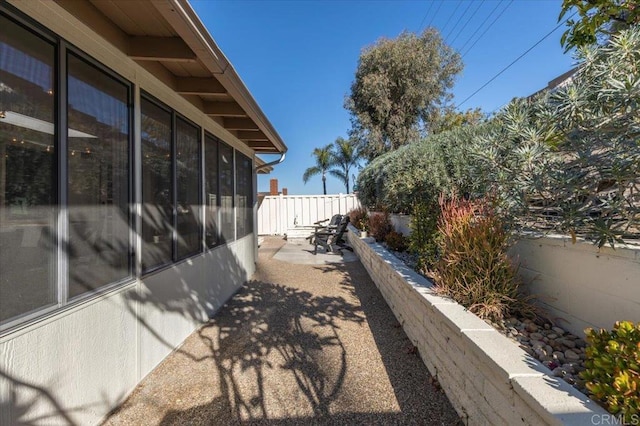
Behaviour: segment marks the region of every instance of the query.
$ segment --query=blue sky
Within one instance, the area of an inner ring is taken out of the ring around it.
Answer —
[[[504,8],[504,12],[463,59],[465,67],[453,88],[454,101],[457,105],[539,40],[556,26],[562,0],[459,0],[427,1],[223,1],[190,0],[194,8],[289,148],[286,160],[269,175],[259,177],[258,191],[267,191],[269,178],[278,178],[280,188],[287,187],[290,194],[322,194],[321,177],[312,178],[306,185],[301,181],[304,170],[313,164],[312,149],[331,143],[339,136],[345,137],[350,126],[349,115],[342,105],[353,79],[361,49],[372,44],[381,37],[394,38],[404,30],[416,32],[430,24],[440,30],[448,44],[459,50],[465,45],[464,53]],[[515,96],[526,96],[546,86],[547,82],[571,68],[574,62],[570,54],[564,54],[559,42],[564,25],[500,76],[495,81],[462,105],[462,109],[479,107],[486,112],[495,111]],[[344,185],[331,176],[327,178],[328,193],[345,192]],[[472,39],[472,34],[497,6],[495,11]]]

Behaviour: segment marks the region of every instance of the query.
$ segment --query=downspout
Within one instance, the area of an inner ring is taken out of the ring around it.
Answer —
[[[280,158],[277,160],[267,163],[260,165],[255,168],[256,173],[257,172],[262,169],[267,167],[274,166],[281,163],[285,160],[286,152],[282,152]]]

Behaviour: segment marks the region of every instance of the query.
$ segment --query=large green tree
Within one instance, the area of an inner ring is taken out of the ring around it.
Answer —
[[[578,15],[576,19],[572,18],[567,20],[566,24],[568,28],[561,38],[562,45],[568,50],[575,47],[581,47],[594,44],[603,39],[608,39],[610,35],[628,27],[640,24],[640,5],[637,0],[564,0],[559,18],[560,21],[567,13],[572,12]]]
[[[404,32],[394,39],[381,38],[373,45],[364,49],[360,56],[354,81],[344,105],[352,117],[352,137],[357,138],[364,156],[370,160],[380,155],[417,139],[421,132],[427,129],[440,110],[451,97],[450,89],[453,85],[455,77],[463,68],[460,55],[445,43],[438,31],[429,27],[420,35],[408,32]]]
[[[326,187],[326,175],[333,163],[333,145],[329,144],[321,148],[315,148],[312,153],[316,164],[313,166],[306,169],[303,175],[303,181],[306,185],[310,178],[321,173],[323,186],[323,192],[325,196],[327,194]]]
[[[332,167],[329,173],[344,183],[347,195],[350,191],[350,172],[352,168],[357,166],[360,159],[360,155],[355,141],[338,137],[334,143],[334,149],[332,155]]]

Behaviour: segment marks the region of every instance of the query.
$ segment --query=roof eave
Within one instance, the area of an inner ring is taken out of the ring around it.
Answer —
[[[283,153],[287,151],[286,145],[257,103],[254,98],[229,61],[216,43],[187,0],[152,0],[153,5],[184,40],[207,68],[220,82],[241,107],[273,144],[276,151],[270,153]]]

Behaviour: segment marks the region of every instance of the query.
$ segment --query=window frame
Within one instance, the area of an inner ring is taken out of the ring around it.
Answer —
[[[67,304],[79,302],[103,293],[136,280],[136,272],[135,267],[137,259],[135,246],[137,232],[134,207],[135,201],[135,151],[135,129],[134,113],[135,107],[134,96],[135,88],[133,83],[74,46],[62,40],[63,47],[60,60],[64,59],[64,76],[62,76],[64,87],[64,114],[64,132],[68,132],[68,81],[69,77],[68,66],[68,58],[70,54],[123,85],[127,88],[128,131],[127,144],[128,166],[127,164],[128,180],[127,188],[128,194],[127,199],[129,239],[128,266],[128,274],[125,278],[103,285],[98,288],[70,298],[68,294],[69,286],[69,256],[65,256],[67,272],[66,282],[63,282]],[[64,161],[65,179],[59,183],[64,195],[64,208],[68,212],[69,205],[68,194],[69,190],[68,175],[69,171],[68,150],[68,135],[65,135],[65,150],[60,149],[60,155],[64,155]],[[69,220],[68,215],[65,219],[66,232],[64,238],[69,242],[69,234],[68,230]]]
[[[134,206],[135,200],[135,117],[135,85],[130,81],[49,29],[9,4],[2,2],[0,6],[0,16],[13,22],[27,31],[51,44],[54,49],[53,66],[53,97],[54,119],[53,148],[55,157],[52,167],[52,206],[55,210],[52,228],[56,231],[55,246],[52,250],[54,283],[56,294],[55,303],[15,316],[0,323],[0,338],[6,335],[57,315],[135,282],[137,278],[135,267],[137,260],[135,244],[137,232]],[[128,165],[128,180],[127,189],[129,237],[128,276],[115,282],[109,283],[69,299],[69,255],[64,248],[69,237],[68,198],[68,65],[67,59],[69,54],[73,54],[79,59],[127,87],[128,131],[127,145]]]
[[[198,224],[199,240],[199,249],[195,252],[182,257],[178,255],[178,217],[177,210],[178,202],[177,143],[178,135],[177,126],[178,120],[182,120],[183,122],[197,130],[198,138],[198,164],[199,168],[198,185],[198,207],[203,210],[203,191],[202,178],[204,174],[202,166],[202,148],[204,141],[202,135],[203,129],[191,120],[178,112],[174,109],[171,109],[173,117],[172,134],[172,169],[174,190],[173,199],[174,206],[173,210],[174,220],[173,218],[174,233],[173,264],[179,263],[185,260],[203,253],[204,249],[202,242],[204,235],[204,227],[202,221],[202,214],[198,215],[197,219],[200,223]]]
[[[60,151],[60,141],[61,115],[59,109],[61,97],[61,87],[62,73],[60,69],[60,60],[63,47],[61,38],[30,17],[25,15],[9,4],[2,2],[0,6],[0,16],[12,22],[52,45],[53,49],[53,105],[54,111],[53,118],[54,122],[53,147],[55,157],[51,168],[52,190],[52,207],[54,211],[54,217],[52,223],[52,227],[58,234],[59,218],[62,207],[60,196],[60,183],[59,179],[61,166]],[[0,336],[15,329],[25,326],[44,316],[53,315],[63,309],[60,280],[60,250],[61,236],[56,237],[56,247],[52,257],[54,258],[52,275],[56,278],[53,284],[56,293],[54,302],[43,307],[32,310],[0,322]]]
[[[140,277],[144,277],[153,273],[166,269],[176,263],[175,259],[177,255],[176,203],[176,182],[175,141],[175,126],[176,122],[175,117],[175,113],[173,109],[145,90],[140,89],[140,116],[142,119],[142,104],[143,100],[148,102],[170,114],[170,148],[171,192],[172,211],[171,226],[171,253],[170,260],[146,269],[141,264]],[[144,177],[142,170],[144,163],[142,156],[142,132],[140,135],[141,162],[140,167],[140,184],[141,188],[140,193],[140,204],[144,204],[144,196],[143,198],[144,187],[143,183]],[[140,248],[140,258],[142,262],[144,247],[144,241]],[[141,226],[139,233],[142,233],[143,222]],[[142,122],[139,127],[142,129]],[[142,220],[142,210],[140,214]]]
[[[147,269],[141,268],[140,277],[142,278],[154,273],[161,271],[199,255],[205,252],[204,235],[204,223],[202,219],[202,214],[198,214],[199,247],[198,251],[182,257],[178,256],[177,202],[178,197],[177,176],[177,121],[180,120],[197,130],[198,138],[198,163],[199,167],[198,192],[198,207],[204,211],[203,200],[204,187],[203,183],[204,173],[203,166],[204,156],[202,155],[204,143],[203,132],[202,127],[176,110],[145,90],[140,89],[141,114],[142,116],[142,101],[144,100],[169,113],[171,117],[171,134],[170,143],[171,175],[172,192],[171,196],[172,208],[172,216],[171,225],[172,229],[171,256],[171,260]],[[141,173],[141,185],[140,202],[143,203],[142,192],[143,187],[142,182],[143,176]],[[141,157],[141,168],[144,161]],[[142,148],[142,134],[140,143]],[[139,257],[142,259],[142,252]],[[145,250],[142,246],[140,250]]]
[[[147,91],[138,83],[134,83],[10,4],[0,1],[0,16],[9,20],[52,46],[53,50],[52,66],[53,90],[53,155],[51,175],[52,207],[54,211],[51,226],[56,235],[51,255],[53,288],[56,293],[53,303],[10,318],[0,323],[0,338],[39,322],[47,320],[112,292],[120,290],[148,276],[238,240],[237,209],[237,149]],[[70,55],[125,86],[127,90],[127,105],[128,135],[127,139],[128,171],[127,187],[129,242],[127,277],[101,286],[74,297],[69,298],[70,270],[70,255],[65,249],[69,236],[69,200],[68,81],[68,59]],[[137,206],[143,202],[142,189],[142,177],[143,157],[136,157],[142,151],[142,138],[138,114],[141,110],[143,99],[170,114],[171,136],[170,140],[171,182],[172,187],[171,252],[170,261],[147,269],[142,269],[143,244],[141,244],[142,213]],[[198,205],[201,210],[198,215],[199,250],[178,259],[177,201],[178,197],[177,170],[177,122],[178,118],[194,128],[198,135]],[[216,212],[215,217],[217,240],[215,246],[209,247],[206,242],[206,155],[207,137],[216,143]],[[229,239],[225,239],[223,234],[221,153],[224,149],[230,154],[231,198]],[[251,200],[255,204],[255,159],[247,156],[251,162]],[[253,229],[255,234],[255,218],[252,211]]]
[[[219,138],[218,149],[218,180],[219,202],[218,200],[220,225],[219,230],[220,240],[218,245],[228,244],[237,240],[236,229],[236,160],[235,162],[236,154],[236,150],[234,147],[220,139]],[[221,171],[222,157],[220,148],[224,146],[227,147],[231,153],[231,177],[232,181],[231,186],[231,199],[232,203],[231,207],[232,223],[231,239],[227,240],[224,236],[223,226],[222,202],[221,185],[222,181],[221,177],[222,175]]]
[[[245,208],[245,215],[250,211],[249,217],[245,217],[245,222],[242,226],[245,233],[241,236],[239,232],[240,227],[238,225],[239,213],[236,209],[240,208],[236,205],[235,219],[236,223],[236,240],[243,238],[255,232],[253,221],[253,207],[255,202],[253,176],[254,162],[253,158],[237,150],[234,151],[238,151],[234,154],[235,172],[235,192],[234,197],[238,197],[241,195],[246,195],[248,203]],[[248,169],[242,171],[248,174],[243,178],[247,179],[248,187],[248,194],[239,194],[238,189],[238,175],[240,168],[238,164],[238,160],[243,161],[246,159],[248,161],[249,165]]]
[[[203,241],[205,252],[212,250],[222,245],[222,239],[220,223],[221,216],[220,181],[220,144],[223,143],[220,138],[205,130],[203,140],[203,168],[202,179],[203,177],[202,195],[203,223]],[[209,246],[206,241],[207,211],[208,203],[206,204],[206,198],[207,168],[207,140],[208,138],[215,144],[216,150],[215,160],[216,164],[216,212],[215,216],[216,244],[212,246]]]

